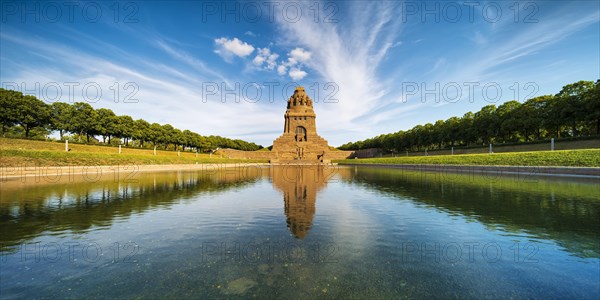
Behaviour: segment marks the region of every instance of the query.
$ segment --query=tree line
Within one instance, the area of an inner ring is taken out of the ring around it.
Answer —
[[[595,82],[589,81],[581,81],[564,86],[557,95],[545,95],[530,99],[522,103],[515,100],[506,102],[498,106],[494,105],[483,106],[478,112],[467,112],[461,117],[452,117],[446,120],[439,120],[432,124],[418,125],[408,130],[388,134],[384,134],[361,141],[346,143],[338,148],[344,150],[353,150],[373,148],[379,148],[389,151],[415,151],[444,149],[457,146],[470,146],[537,141],[553,138],[574,137],[600,135],[600,79]]]
[[[90,104],[83,102],[76,102],[72,104],[61,102],[56,102],[48,104],[30,95],[23,95],[21,92],[0,88],[0,118],[3,136],[12,136],[29,138],[34,137],[45,137],[52,132],[58,132],[62,141],[68,133],[74,134],[70,138],[79,142],[92,143],[99,143],[96,137],[101,135],[103,144],[117,144],[122,143],[126,146],[145,147],[155,146],[160,149],[179,149],[196,150],[200,152],[206,152],[219,147],[250,151],[258,150],[264,147],[243,140],[226,138],[219,136],[203,136],[189,130],[180,130],[169,124],[150,123],[142,119],[135,120],[129,115],[116,115],[112,110],[104,108],[94,109]]]

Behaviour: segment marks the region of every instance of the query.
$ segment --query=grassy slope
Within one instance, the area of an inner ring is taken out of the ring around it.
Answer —
[[[157,156],[152,155],[154,150],[129,148],[122,147],[122,153],[118,155],[118,147],[74,144],[69,144],[70,152],[64,152],[65,143],[12,139],[0,138],[0,167],[15,167],[24,165],[31,166],[35,165],[42,166],[90,165],[158,164],[183,164],[208,163],[267,162],[263,160],[253,160],[221,158],[216,155],[200,154],[196,157],[195,153],[183,152],[178,156],[176,151],[163,151],[157,150]]]
[[[253,160],[220,158],[216,155],[200,154],[196,157],[195,153],[183,152],[178,156],[176,151],[165,151],[157,150],[157,155],[153,156],[153,151],[148,149],[122,148],[122,153],[118,154],[118,147],[73,144],[69,144],[70,152],[64,152],[64,143],[13,139],[0,138],[0,167],[13,167],[25,165],[55,166],[74,165],[113,165],[136,164],[180,164],[213,163],[260,162],[266,162],[266,160]],[[508,153],[481,154],[430,156],[418,156],[387,158],[356,159],[337,161],[342,164],[346,163],[359,164],[442,164],[465,165],[508,165],[531,166],[573,166],[600,167],[600,149],[547,151]]]
[[[545,142],[516,145],[493,145],[493,151],[496,153],[519,152],[546,151],[550,150],[550,141]],[[587,140],[571,140],[557,141],[555,144],[555,150],[593,149],[600,148],[600,139],[591,139]],[[487,154],[490,148],[486,146],[487,147],[469,148],[466,149],[458,147],[454,149],[454,154]],[[428,150],[429,155],[450,155],[453,153],[449,148],[444,150]],[[418,152],[409,152],[409,156],[423,156],[425,151],[420,151]],[[399,153],[404,156],[403,152]]]
[[[338,161],[341,164],[438,164],[461,165],[504,165],[527,166],[566,166],[589,167],[600,167],[600,149],[588,149],[584,150],[543,151],[510,153],[480,154],[431,156],[383,158],[355,159],[350,159]]]

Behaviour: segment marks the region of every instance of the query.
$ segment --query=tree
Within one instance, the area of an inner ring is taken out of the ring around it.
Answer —
[[[77,102],[72,105],[66,103],[58,102],[48,105],[33,96],[25,96],[20,92],[0,88],[0,121],[3,135],[10,131],[19,134],[24,133],[25,137],[30,137],[32,130],[35,135],[48,134],[48,128],[58,131],[62,140],[65,132],[77,133],[81,142],[81,137],[85,134],[87,144],[94,135],[102,135],[104,144],[107,138],[110,145],[112,136],[124,139],[125,146],[133,139],[138,140],[142,148],[146,141],[152,141],[155,147],[162,142],[166,149],[169,144],[173,144],[175,149],[193,147],[204,150],[213,149],[217,147],[226,147],[251,151],[261,149],[262,146],[240,140],[234,140],[217,136],[204,137],[194,132],[187,130],[183,132],[168,124],[162,126],[157,123],[150,124],[141,118],[135,121],[129,116],[117,116],[109,109],[102,108],[95,110],[90,104],[83,102]],[[12,128],[16,125],[21,125],[17,128]]]
[[[153,145],[156,146],[164,140],[164,136],[163,129],[161,125],[157,123],[152,123],[150,126],[148,133],[148,140],[152,141]]]
[[[444,145],[448,140],[448,132],[445,127],[446,123],[442,120],[437,120],[433,126],[433,131],[432,136],[433,134],[434,143],[438,143],[438,149],[443,149]]]
[[[112,110],[104,108],[97,109],[98,120],[96,130],[98,133],[102,135],[103,139],[103,143],[106,143],[106,139],[108,136],[108,142],[110,145],[111,137],[115,134],[117,123],[116,115]]]
[[[443,126],[447,142],[449,142],[451,147],[454,147],[457,141],[461,138],[460,134],[461,126],[461,120],[457,117],[451,117],[444,122],[444,126]]]
[[[528,142],[533,134],[537,140],[547,137],[559,137],[566,134],[574,136],[600,134],[600,79],[595,82],[581,81],[571,84],[565,85],[557,95],[546,95],[530,99],[522,104],[514,100],[505,102],[497,108],[493,105],[484,106],[476,113],[468,112],[464,114],[462,118],[453,117],[443,122],[438,121],[434,124],[417,125],[409,130],[387,135],[383,134],[366,140],[346,143],[338,148],[346,150],[352,150],[376,147],[387,149],[407,149],[417,150],[437,144],[438,149],[444,146],[459,144],[469,146],[475,143],[488,143],[496,141],[520,141],[522,137]]]
[[[215,148],[216,147],[212,144],[210,142],[206,137],[199,135],[198,140],[198,146],[200,147],[201,151],[205,152]]]
[[[511,100],[504,103],[497,108],[496,112],[498,125],[499,125],[498,136],[503,142],[510,141],[518,141],[518,137],[516,134],[519,128],[519,124],[516,112],[521,105],[521,103],[515,100]]]
[[[166,147],[170,144],[174,144],[176,143],[176,139],[174,131],[175,129],[172,125],[168,124],[164,124],[166,125],[162,125],[162,131],[163,133],[161,142],[165,144],[165,148]]]
[[[463,139],[464,144],[468,146],[476,142],[478,138],[477,135],[477,131],[474,125],[475,116],[473,112],[468,112],[463,115],[460,121],[461,134],[460,134],[462,141]]]
[[[178,150],[179,146],[184,147],[186,143],[186,140],[184,135],[182,131],[176,128],[174,128],[172,132],[171,142],[174,144],[175,150]]]
[[[132,138],[138,140],[140,143],[140,147],[144,147],[144,142],[148,140],[150,136],[150,124],[146,121],[142,119],[137,119],[139,120],[134,121],[134,124],[132,134]]]
[[[479,112],[475,113],[474,118],[473,126],[475,127],[478,137],[483,144],[487,144],[491,142],[493,138],[497,136],[498,128],[498,119],[496,113],[496,105],[488,105],[481,108]]]
[[[122,116],[117,116],[116,119],[116,125],[115,136],[124,139],[123,143],[124,141],[125,146],[128,146],[128,142],[132,135],[133,131],[134,122],[132,118],[130,116],[124,115]]]
[[[585,102],[585,110],[587,113],[587,120],[590,124],[591,127],[595,127],[595,134],[600,136],[600,79],[595,82],[593,87],[589,89],[585,92],[583,97]]]
[[[23,96],[20,92],[0,88],[0,118],[2,125],[2,134],[6,133],[8,129],[16,124],[19,119],[17,109],[17,105],[20,100]]]
[[[33,96],[29,95],[25,95],[16,101],[16,108],[18,119],[16,123],[20,125],[24,128],[25,132],[25,138],[29,137],[29,133],[32,128],[37,127],[42,127],[50,124],[50,111],[49,106],[42,101]]]
[[[519,107],[515,113],[515,117],[517,121],[518,130],[525,139],[525,141],[529,141],[530,135],[535,135],[535,139],[540,140],[542,135],[545,120],[549,103],[553,96],[549,95],[528,99],[524,104]]]
[[[578,136],[580,127],[586,118],[587,114],[584,104],[584,97],[589,90],[593,89],[594,85],[593,81],[580,81],[575,83],[566,85],[561,90],[556,96],[558,99],[558,104],[557,109],[560,111],[556,113],[560,115],[561,119],[565,121],[566,125],[570,126],[572,136]]]
[[[97,125],[98,121],[98,115],[96,111],[87,103],[83,102],[75,102],[73,105],[72,126],[72,130],[77,133],[81,136],[85,134],[87,143],[89,143],[89,139],[91,135],[93,136],[96,132]]]
[[[561,117],[563,109],[562,108],[563,102],[559,101],[557,97],[551,94],[546,100],[543,113],[544,119],[543,125],[544,129],[550,133],[549,136],[560,137],[562,129],[565,123]]]
[[[71,130],[72,126],[72,120],[71,120],[73,113],[73,106],[63,102],[53,102],[50,107],[50,117],[51,129],[59,131],[60,138],[62,141],[64,133],[65,133]]]
[[[184,130],[183,133],[185,141],[185,145],[183,145],[187,148],[192,148],[190,147],[196,148],[197,151],[200,143],[199,139],[200,135],[189,130]]]

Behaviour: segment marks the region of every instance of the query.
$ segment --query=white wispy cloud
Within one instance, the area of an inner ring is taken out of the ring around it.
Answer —
[[[503,41],[495,43],[480,42],[481,49],[464,55],[461,59],[450,65],[445,58],[442,58],[447,68],[444,72],[433,72],[441,66],[438,58],[427,81],[444,83],[455,82],[461,83],[468,82],[477,82],[481,83],[492,82],[499,82],[511,85],[516,81],[520,81],[521,74],[515,74],[511,66],[515,61],[529,57],[534,57],[537,53],[558,43],[584,28],[600,21],[598,17],[599,11],[584,14],[572,15],[563,14],[547,16],[542,22],[534,23],[524,27],[518,27],[522,29],[516,34],[510,34],[503,36],[502,28],[498,28],[498,24],[491,24],[496,27],[485,39],[490,40]],[[515,24],[505,21],[506,30],[514,29]],[[526,78],[523,83],[540,79],[541,73],[535,78]],[[463,98],[469,96],[465,94]]]
[[[181,50],[162,42],[158,46],[182,61],[197,65],[191,73],[166,67],[163,63],[146,57],[138,56],[136,61],[139,66],[134,66],[119,64],[101,57],[91,55],[69,46],[34,36],[22,39],[21,34],[9,34],[2,32],[0,36],[4,44],[17,44],[26,48],[33,52],[46,53],[55,65],[20,64],[15,75],[3,76],[3,82],[23,83],[29,89],[38,83],[42,86],[47,83],[56,82],[60,84],[71,82],[80,84],[75,90],[75,101],[84,101],[81,97],[81,87],[86,83],[97,83],[104,93],[99,101],[91,104],[96,108],[104,107],[111,109],[120,115],[130,115],[135,119],[142,118],[150,122],[169,123],[177,128],[192,130],[204,135],[219,135],[261,142],[266,145],[277,135],[268,133],[279,125],[279,120],[272,117],[281,113],[281,107],[255,104],[238,94],[237,102],[227,97],[224,104],[219,90],[213,97],[203,97],[201,83],[210,83],[221,84],[220,74],[211,74],[203,68],[204,64]],[[122,91],[119,101],[115,101],[112,89],[116,81],[122,88],[125,83],[132,82],[138,87],[135,96],[137,103],[122,103],[127,91]],[[65,88],[59,101],[69,101]],[[230,121],[235,117],[235,122]]]
[[[126,114],[152,122],[169,123],[179,128],[193,130],[203,134],[215,134],[252,140],[267,145],[278,135],[284,106],[260,102],[244,101],[243,95],[238,95],[239,103],[229,100],[223,103],[219,90],[209,101],[203,101],[202,86],[206,82],[221,84],[230,89],[238,82],[263,80],[271,73],[297,81],[304,80],[311,97],[320,102],[315,103],[320,134],[336,145],[433,121],[448,114],[459,115],[479,104],[462,103],[453,107],[439,108],[439,103],[420,103],[418,96],[403,95],[399,84],[407,81],[444,83],[452,82],[493,81],[511,84],[517,81],[538,80],[544,71],[552,70],[548,76],[563,77],[578,70],[563,67],[573,62],[569,57],[558,55],[539,56],[538,54],[560,44],[577,32],[599,22],[597,9],[583,10],[557,9],[555,14],[539,16],[540,22],[533,24],[514,24],[512,15],[495,24],[474,24],[465,31],[472,34],[456,42],[467,48],[475,43],[478,51],[465,51],[458,54],[429,52],[415,53],[433,43],[435,36],[418,30],[420,37],[403,36],[404,28],[397,3],[386,1],[370,3],[351,1],[336,15],[337,23],[315,22],[313,16],[303,16],[299,22],[287,22],[282,13],[275,13],[277,34],[265,45],[253,44],[237,39],[207,37],[209,55],[214,51],[230,63],[235,58],[251,70],[260,69],[265,77],[256,77],[257,73],[215,68],[211,61],[198,54],[195,42],[170,40],[148,29],[142,34],[128,27],[123,27],[123,32],[134,40],[136,45],[144,44],[154,48],[147,52],[135,52],[123,45],[104,41],[75,28],[66,29],[61,39],[45,38],[5,27],[0,32],[3,50],[1,54],[3,82],[24,82],[29,88],[36,82],[97,82],[105,89],[104,98],[93,106],[111,108],[118,114]],[[136,97],[140,103],[127,104],[114,102],[109,88],[115,83],[135,82],[139,87]],[[7,45],[20,45],[24,57],[6,55]],[[539,71],[526,71],[517,65],[534,61]],[[325,97],[336,98],[339,103],[322,103]],[[313,80],[318,81],[319,97],[314,92]],[[304,11],[310,11],[311,2],[303,2]],[[265,37],[249,31],[244,34],[249,39],[254,35]],[[415,69],[403,69],[404,65],[412,65]],[[335,83],[325,90],[327,82]],[[462,110],[455,114],[449,108]],[[258,87],[265,93],[266,87]]]
[[[292,80],[298,81],[303,79],[307,74],[306,72],[297,68],[291,68],[288,74]]]
[[[284,65],[279,65],[277,68],[277,73],[280,75],[285,75],[287,70],[287,67]]]
[[[212,78],[217,78],[222,81],[229,83],[231,82],[228,79],[220,73],[207,66],[204,62],[196,58],[192,55],[182,50],[177,49],[170,45],[166,42],[162,40],[156,40],[156,45],[161,49],[174,58],[192,67],[203,74],[207,77]]]
[[[339,88],[334,96],[339,102],[319,105],[319,125],[323,128],[329,128],[335,130],[342,128],[359,128],[358,124],[354,123],[353,119],[359,118],[384,101],[388,92],[386,87],[390,79],[382,79],[378,74],[378,69],[389,48],[394,44],[394,40],[398,35],[400,28],[400,18],[396,18],[395,5],[390,2],[375,2],[367,6],[362,3],[350,2],[352,14],[338,23],[317,23],[311,18],[303,18],[298,22],[287,22],[284,18],[278,19],[278,25],[284,37],[284,43],[297,46],[307,51],[291,50],[290,55],[291,60],[302,61],[309,67],[317,72],[322,84],[332,82]],[[361,132],[372,132],[369,124],[362,124]],[[350,136],[352,130],[348,130]]]
[[[547,18],[544,22],[536,23],[527,30],[522,31],[513,38],[504,43],[499,47],[494,47],[495,49],[488,57],[488,59],[483,61],[489,68],[511,61],[518,58],[532,54],[541,49],[556,43],[566,38],[575,32],[589,25],[600,22],[597,11],[581,15],[561,16],[564,18]],[[569,22],[565,22],[564,19],[569,19]]]
[[[215,52],[227,60],[231,59],[233,55],[240,57],[245,57],[249,55],[253,52],[255,48],[251,45],[236,38],[230,39],[222,37],[215,39],[215,45],[216,47]]]
[[[296,47],[298,48],[293,49],[288,55],[289,56],[288,60],[290,63],[295,64],[299,62],[302,63],[306,63],[311,57],[311,53],[302,48]]]
[[[420,95],[410,96],[402,95],[400,83],[409,81],[433,83],[466,82],[498,82],[512,84],[522,75],[514,73],[513,62],[519,59],[537,54],[542,50],[561,41],[582,29],[599,21],[597,10],[575,13],[565,14],[563,10],[556,10],[555,15],[539,16],[544,19],[535,24],[515,24],[509,16],[506,22],[473,24],[477,29],[470,40],[478,44],[478,51],[468,51],[457,56],[452,54],[426,57],[432,65],[419,65],[417,73],[407,74],[398,69],[383,73],[387,61],[394,62],[399,69],[407,58],[390,56],[391,49],[402,45],[400,41],[404,26],[399,16],[398,5],[392,2],[376,2],[369,5],[350,1],[348,9],[349,15],[340,16],[338,23],[317,23],[311,18],[303,18],[298,22],[288,22],[283,18],[277,19],[283,44],[304,48],[312,54],[305,65],[315,71],[322,82],[333,82],[340,88],[335,95],[339,103],[318,104],[319,126],[338,132],[339,140],[355,140],[390,131],[409,128],[401,119],[417,112],[422,116],[437,115],[418,120],[409,126],[436,121],[432,118],[448,115],[438,103],[421,103]],[[477,105],[482,106],[489,103],[472,104],[467,102],[468,93],[464,92],[459,115]],[[412,41],[413,45],[426,41],[424,37]],[[281,67],[281,73],[287,71]]]
[[[261,48],[257,49],[257,54],[253,60],[253,64],[258,67],[264,66],[262,65],[265,64],[265,68],[269,70],[273,70],[276,67],[279,56],[277,53],[271,53],[271,50],[268,48]]]
[[[289,68],[288,76],[293,80],[297,81],[301,80],[306,77],[308,73],[302,69],[306,63],[310,60],[311,56],[311,52],[299,47],[296,47],[288,53],[288,57],[287,61],[281,61],[278,67],[277,71],[279,75],[284,75]]]

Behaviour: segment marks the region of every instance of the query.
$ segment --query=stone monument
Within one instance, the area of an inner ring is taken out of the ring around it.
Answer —
[[[284,115],[284,130],[282,135],[274,140],[271,151],[245,151],[230,149],[219,149],[219,153],[229,158],[249,159],[268,159],[272,164],[301,165],[329,164],[333,160],[352,158],[356,151],[346,151],[330,148],[327,141],[316,133],[316,115],[313,108],[313,101],[306,93],[304,87],[297,87],[292,95],[287,102],[287,109]]]
[[[300,163],[302,164],[327,163],[331,162],[326,158],[330,150],[328,142],[317,134],[316,129],[316,115],[313,108],[313,101],[306,93],[304,87],[297,87],[292,95],[287,102],[287,109],[284,116],[284,129],[283,134],[273,142],[272,152],[277,153],[276,158],[272,159],[271,162],[286,163]]]

